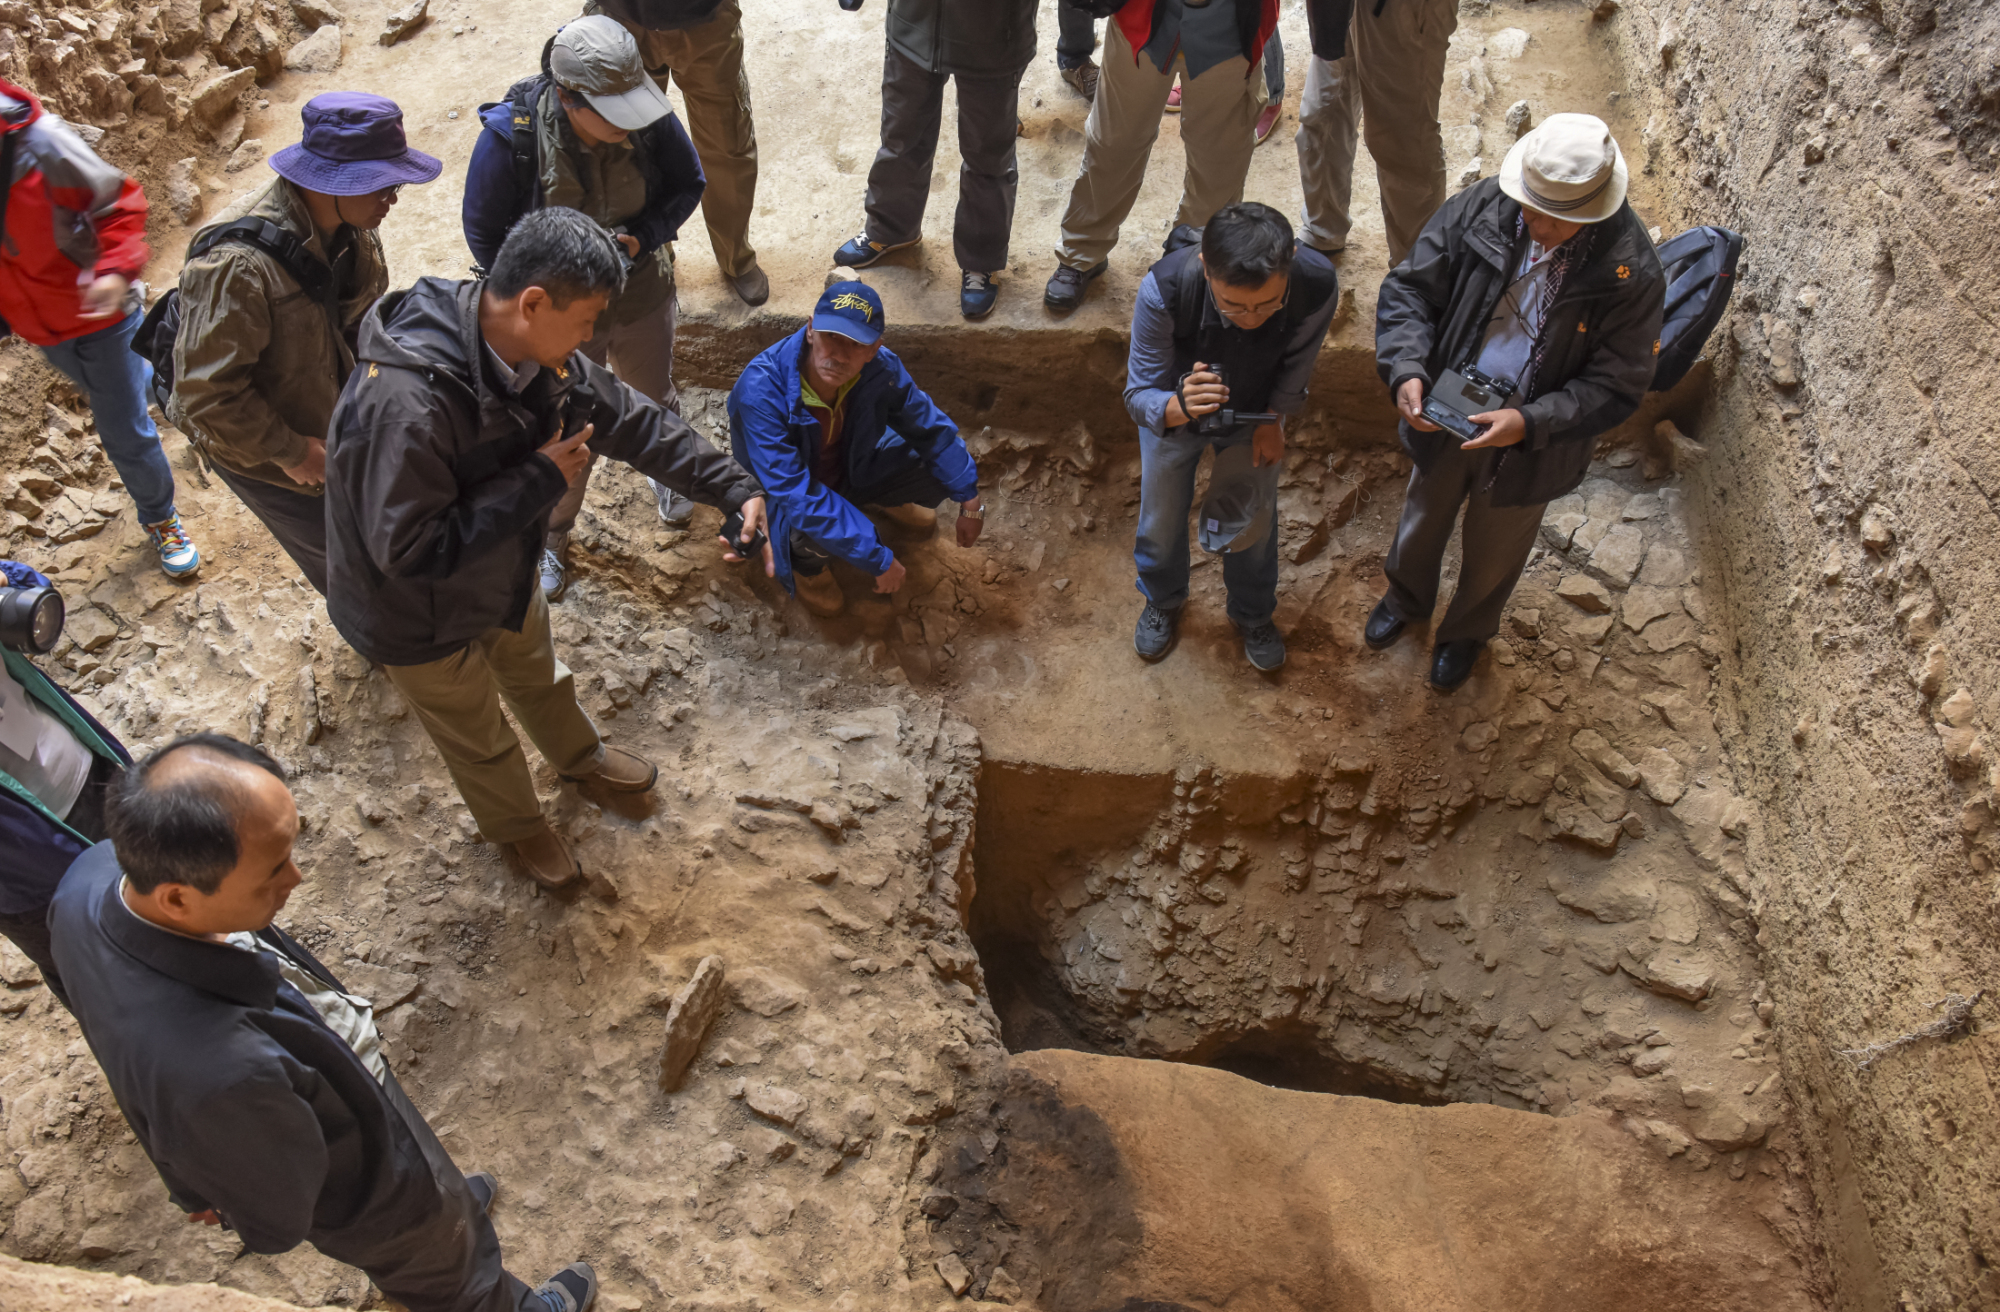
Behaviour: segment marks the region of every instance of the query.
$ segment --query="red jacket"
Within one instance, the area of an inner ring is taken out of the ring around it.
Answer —
[[[1306,8],[1312,47],[1316,57],[1327,60],[1339,59],[1344,55],[1347,34],[1354,0],[1307,0]],[[1136,56],[1152,35],[1157,0],[1128,0],[1112,20],[1118,23]],[[1244,54],[1253,70],[1278,20],[1279,0],[1262,0],[1253,44],[1247,45]]]
[[[115,320],[82,318],[79,278],[86,270],[138,280],[150,254],[145,238],[147,202],[137,183],[96,155],[64,121],[45,114],[34,94],[0,79],[0,135],[15,138],[14,176],[6,207],[4,246],[0,246],[0,316],[15,333],[40,346],[53,345],[102,329]]]

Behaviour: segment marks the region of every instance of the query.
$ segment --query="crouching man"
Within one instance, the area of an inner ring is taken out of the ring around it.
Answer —
[[[977,468],[955,424],[915,383],[898,358],[883,346],[884,315],[880,298],[867,284],[835,282],[821,296],[808,326],[768,348],[747,365],[731,392],[728,404],[733,452],[771,496],[771,533],[777,577],[815,614],[832,617],[844,608],[844,596],[828,565],[835,557],[874,577],[874,591],[893,594],[903,583],[905,567],[882,541],[864,508],[873,510],[901,533],[924,537],[935,531],[937,505],[948,498],[959,503],[955,537],[962,548],[974,545],[984,522]]]
[[[1452,601],[1434,633],[1430,685],[1448,693],[1464,683],[1499,622],[1527,560],[1548,502],[1578,487],[1588,469],[1596,438],[1634,413],[1653,375],[1663,315],[1664,275],[1646,228],[1626,203],[1627,166],[1605,123],[1590,115],[1557,113],[1514,145],[1497,175],[1456,194],[1426,223],[1412,252],[1385,280],[1378,298],[1378,370],[1401,414],[1401,443],[1414,464],[1399,525],[1384,567],[1390,586],[1365,623],[1364,641],[1378,651],[1396,642],[1408,622],[1428,619],[1436,604],[1443,555],[1463,506],[1462,568]],[[1425,401],[1448,372],[1474,382],[1468,367],[1487,379],[1503,403],[1461,415],[1466,389],[1454,383],[1436,393],[1467,433],[1462,436],[1425,417]]]
[[[307,1241],[331,1258],[357,1266],[409,1312],[584,1312],[595,1298],[595,1274],[579,1261],[534,1290],[506,1272],[487,1209],[496,1188],[492,1175],[462,1175],[388,1068],[369,1000],[347,993],[336,977],[272,921],[303,878],[292,857],[299,817],[279,766],[261,751],[221,735],[202,734],[172,742],[116,777],[106,812],[110,841],[88,849],[63,876],[52,910],[53,946],[80,1027],[134,1133],[177,1204],[195,1221],[228,1226],[248,1251],[276,1255]]]
[[[562,778],[624,792],[646,792],[657,778],[656,766],[628,751],[606,745],[576,699],[572,674],[555,655],[548,607],[536,569],[552,510],[587,467],[593,447],[692,499],[742,516],[744,542],[765,526],[764,502],[755,480],[681,421],[579,353],[596,320],[623,285],[623,262],[611,235],[579,211],[550,206],[517,222],[484,281],[425,279],[380,301],[363,322],[357,360],[330,425],[328,447],[329,617],[361,655],[380,664],[424,724],[486,841],[502,845],[541,885],[561,888],[583,873],[564,841],[547,823],[523,752],[501,709],[501,699]]]

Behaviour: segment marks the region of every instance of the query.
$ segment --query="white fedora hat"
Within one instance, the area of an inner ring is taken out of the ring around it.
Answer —
[[[1501,191],[1523,205],[1563,221],[1587,224],[1603,221],[1618,212],[1627,195],[1628,172],[1626,163],[1606,124],[1593,115],[1559,112],[1517,141],[1507,154],[1498,175]]]

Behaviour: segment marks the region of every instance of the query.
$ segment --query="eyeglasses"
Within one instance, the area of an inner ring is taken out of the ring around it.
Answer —
[[[1234,323],[1246,319],[1264,319],[1282,309],[1288,304],[1290,288],[1289,277],[1281,295],[1274,301],[1267,301],[1237,309],[1226,308],[1217,294],[1214,279],[1209,278],[1210,296],[1219,315]]]
[[[395,184],[390,186],[378,189],[367,194],[372,198],[395,200],[406,184]]]

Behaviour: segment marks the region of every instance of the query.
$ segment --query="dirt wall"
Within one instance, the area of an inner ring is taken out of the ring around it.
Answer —
[[[1990,602],[2000,584],[2000,461],[1987,418],[2000,403],[1995,162],[2000,136],[2000,11],[1974,0],[1891,0],[1862,4],[1757,0],[1725,7],[1633,0],[1608,23],[1621,37],[1649,118],[1630,154],[1674,191],[1680,222],[1724,222],[1751,239],[1733,314],[1716,342],[1716,387],[1697,431],[1716,454],[1693,482],[1706,570],[1726,600],[1735,653],[1717,692],[1743,785],[1763,814],[1750,863],[1768,908],[1760,938],[1781,1021],[1786,1084],[1799,1100],[1841,1308],[2000,1308],[2000,1139],[1992,1090],[2000,1056],[1989,996],[1955,1038],[1917,1042],[1862,1068],[1840,1051],[1890,1039],[1941,1018],[1936,1002],[2000,982],[1991,730],[2000,723],[2000,667]]]

